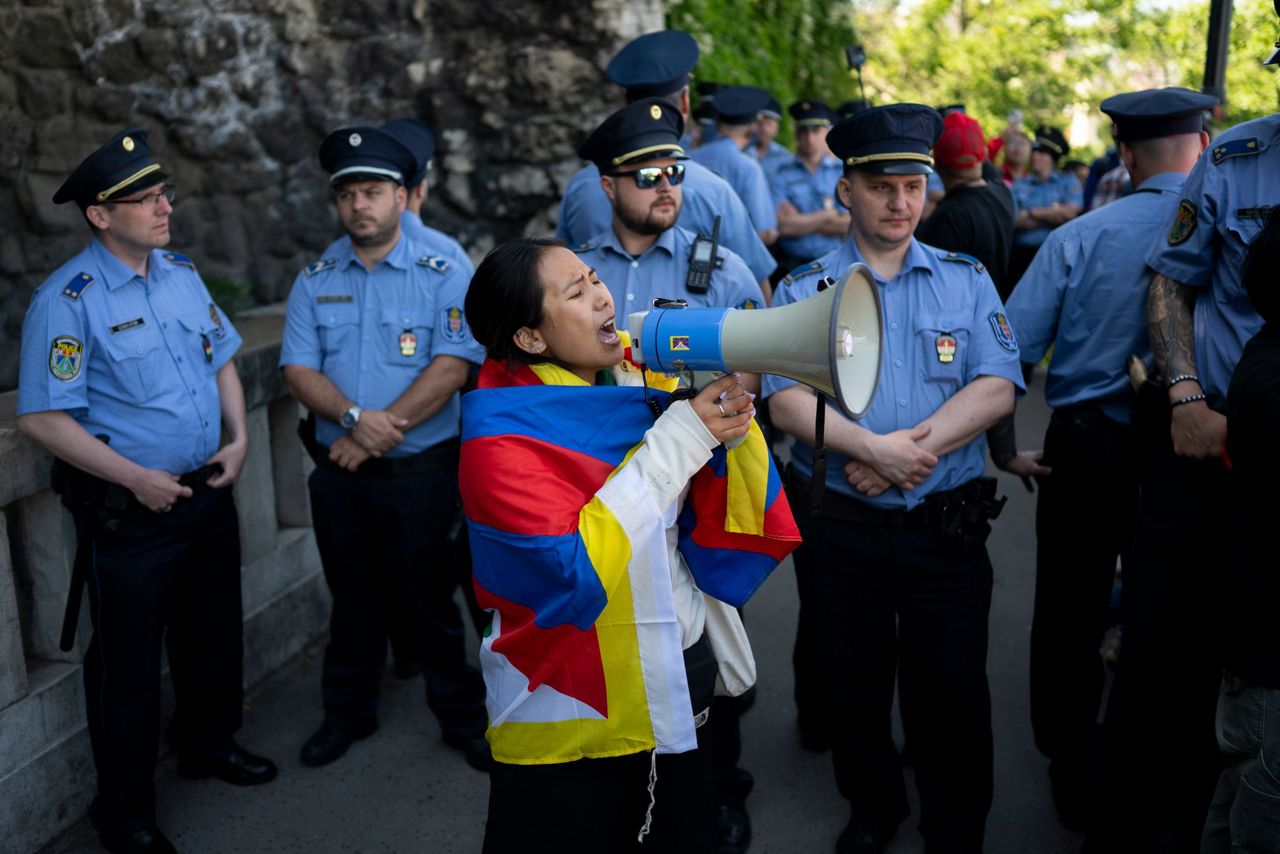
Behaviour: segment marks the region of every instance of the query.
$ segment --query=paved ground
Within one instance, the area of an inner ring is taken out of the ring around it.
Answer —
[[[316,648],[255,691],[240,739],[247,747],[273,756],[282,768],[279,781],[255,790],[235,789],[219,782],[179,780],[171,758],[160,768],[160,824],[183,852],[479,852],[484,825],[488,781],[440,742],[439,730],[427,710],[420,681],[402,682],[388,676],[384,686],[380,731],[330,767],[309,770],[296,762],[299,746],[321,719]],[[1033,587],[1034,501],[1017,479],[1004,476],[1001,485],[1010,499],[989,543],[995,571],[989,660],[996,736],[994,805],[988,823],[987,854],[1060,854],[1077,851],[1082,838],[1061,829],[1054,816],[1043,759],[1034,750],[1028,719],[1027,659]],[[795,588],[789,562],[777,572],[747,608],[747,621],[758,660],[760,683],[756,705],[744,719],[744,766],[756,773],[757,786],[749,802],[755,830],[754,853],[829,852],[847,817],[847,806],[836,794],[829,755],[803,752],[795,732],[789,660],[795,620]],[[1041,373],[1032,394],[1018,410],[1023,445],[1038,445],[1048,418],[1040,392]],[[93,832],[82,821],[45,850],[51,854],[97,850]],[[910,854],[924,850],[911,819],[904,825],[890,847],[891,854]]]

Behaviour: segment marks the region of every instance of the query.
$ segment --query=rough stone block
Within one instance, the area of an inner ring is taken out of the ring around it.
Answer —
[[[29,692],[20,700],[0,710],[0,730],[6,737],[0,740],[0,781],[36,759],[52,744],[75,735],[85,728],[82,670],[79,666],[63,663],[42,662],[35,664],[29,674]]]
[[[322,574],[318,570],[253,613],[246,615],[244,633],[244,676],[246,684],[253,685],[286,662],[327,630],[332,600]]]
[[[240,525],[242,563],[247,564],[272,551],[275,545],[277,528],[271,454],[267,407],[255,407],[247,413],[249,452],[240,478],[235,487],[235,493]]]
[[[27,592],[26,646],[29,657],[57,661],[77,662],[82,658],[89,632],[88,606],[82,602],[76,648],[65,653],[59,649],[60,633],[75,551],[75,534],[72,519],[52,491],[45,489],[19,502],[17,536],[23,565],[17,567],[20,579]]]
[[[79,55],[66,19],[58,9],[42,10],[32,9],[27,11],[19,23],[17,36],[13,45],[19,64],[27,67],[79,69],[80,65]]]
[[[311,528],[283,528],[279,531],[276,548],[269,553],[244,566],[241,575],[241,590],[244,614],[252,614],[293,586],[314,573],[321,567]]]
[[[311,524],[307,478],[314,467],[305,451],[297,434],[298,421],[307,413],[291,396],[274,400],[269,406],[269,417],[271,437],[271,453],[275,488],[276,516],[280,527],[305,527]]]
[[[25,695],[28,683],[18,604],[15,592],[12,563],[5,517],[0,514],[0,708],[6,707]]]

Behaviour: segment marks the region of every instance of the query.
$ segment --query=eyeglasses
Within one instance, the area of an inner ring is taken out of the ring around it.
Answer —
[[[662,176],[666,176],[668,183],[672,186],[676,186],[682,183],[685,172],[685,166],[679,162],[662,167],[653,166],[640,168],[634,171],[616,172],[606,173],[612,177],[633,176],[637,187],[641,189],[650,189],[656,187],[660,184]]]
[[[131,204],[144,205],[153,209],[158,206],[159,200],[163,197],[171,206],[176,199],[176,189],[171,185],[166,184],[156,191],[134,199],[118,199],[108,200],[108,204]]]

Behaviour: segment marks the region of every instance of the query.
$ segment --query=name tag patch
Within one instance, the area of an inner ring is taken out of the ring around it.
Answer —
[[[316,297],[316,303],[321,305],[328,304],[354,303],[353,295],[347,294],[339,294],[337,295],[322,295]]]
[[[141,316],[109,327],[110,331],[113,335],[145,325],[145,320]]]

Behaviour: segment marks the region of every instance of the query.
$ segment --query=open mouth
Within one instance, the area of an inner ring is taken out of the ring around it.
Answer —
[[[620,339],[616,329],[615,318],[611,318],[599,328],[597,335],[599,340],[606,345],[614,345],[619,343]]]

